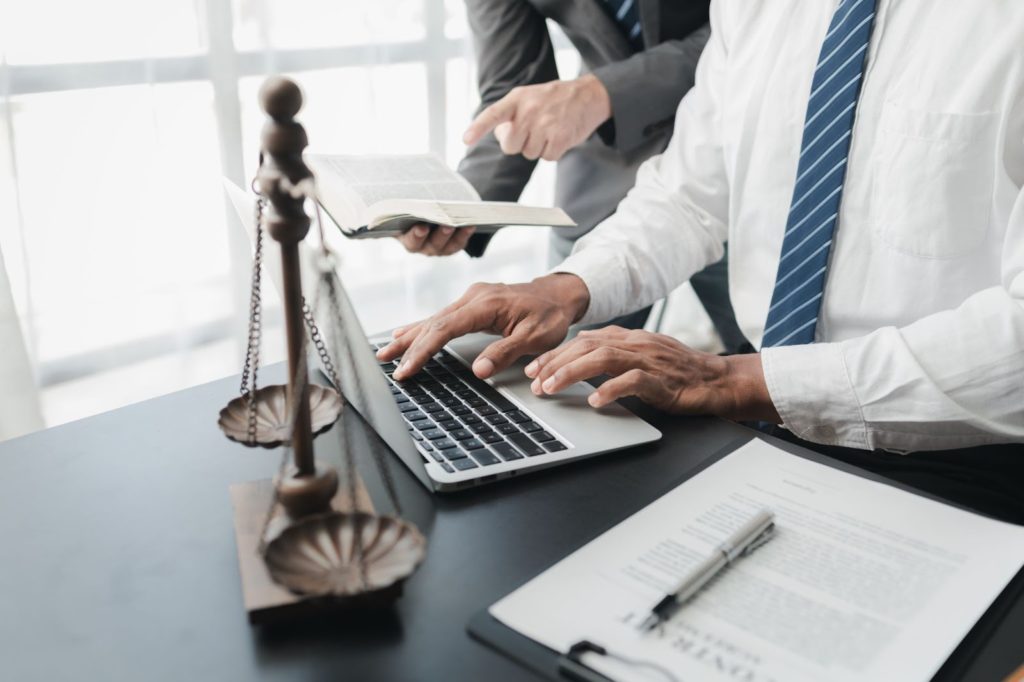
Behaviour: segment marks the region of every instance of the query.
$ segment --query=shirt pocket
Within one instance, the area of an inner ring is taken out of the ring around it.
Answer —
[[[876,140],[871,197],[871,221],[875,236],[892,249],[920,258],[949,259],[971,253],[983,243],[990,226],[994,187],[993,141],[995,113],[963,114],[918,110],[885,103]]]

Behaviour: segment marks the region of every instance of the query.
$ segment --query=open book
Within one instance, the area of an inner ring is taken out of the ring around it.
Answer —
[[[388,236],[401,233],[417,223],[463,227],[475,226],[478,232],[491,232],[508,225],[572,227],[576,224],[560,208],[532,207],[510,202],[483,202],[472,186],[462,177],[447,167],[441,159],[432,155],[393,155],[353,156],[308,154],[304,159],[316,175],[320,204],[347,237],[358,238]]]

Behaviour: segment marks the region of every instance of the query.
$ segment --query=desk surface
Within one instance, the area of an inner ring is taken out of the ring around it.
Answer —
[[[0,678],[15,680],[362,680],[387,681],[524,680],[530,676],[523,668],[469,638],[464,629],[469,617],[683,480],[710,457],[750,439],[751,431],[713,419],[652,419],[666,436],[658,445],[607,456],[449,496],[429,496],[397,462],[394,471],[410,514],[431,539],[427,561],[409,582],[395,613],[355,623],[338,622],[259,630],[248,626],[241,600],[228,491],[230,483],[271,476],[278,460],[277,452],[253,451],[227,441],[215,426],[217,412],[236,391],[237,381],[231,378],[0,444]],[[991,617],[979,654],[970,664],[957,666],[956,679],[999,681],[1024,660],[1024,600],[1004,598],[999,618]],[[317,440],[319,457],[336,459],[337,440],[324,436]],[[281,380],[280,367],[260,375]]]

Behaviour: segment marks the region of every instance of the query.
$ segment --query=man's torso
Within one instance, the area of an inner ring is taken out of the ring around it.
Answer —
[[[955,307],[974,292],[1000,284],[1004,234],[1024,177],[1024,49],[1024,3],[995,0],[965,3],[953,0],[879,0],[859,103],[818,333],[820,340],[841,340]],[[729,182],[730,250],[734,268],[731,290],[738,311],[749,311],[744,327],[764,319],[773,289],[763,284],[774,281],[797,165],[810,86],[820,48],[837,2],[778,0],[768,3],[726,0],[722,30],[729,49],[722,109],[722,143]]]

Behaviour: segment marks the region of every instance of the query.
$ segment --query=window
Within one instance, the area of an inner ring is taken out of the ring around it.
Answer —
[[[92,0],[37,0],[7,4],[0,22],[0,246],[40,387],[47,421],[51,425],[240,371],[244,340],[250,245],[223,198],[222,176],[242,184],[254,173],[261,117],[254,95],[266,73],[287,73],[306,91],[306,106],[299,116],[309,131],[312,150],[347,153],[434,151],[454,165],[462,155],[461,133],[477,103],[472,56],[462,0],[376,0],[369,2],[322,0]],[[483,260],[413,258],[392,240],[352,243],[341,270],[367,331],[378,331],[431,313],[478,279],[523,280],[546,267],[546,239],[525,232],[508,231]],[[543,166],[523,198],[538,203],[551,202],[551,167]],[[266,363],[283,358],[283,334],[273,327],[264,334]],[[267,320],[280,325],[269,285]],[[561,59],[574,68],[571,53]]]

